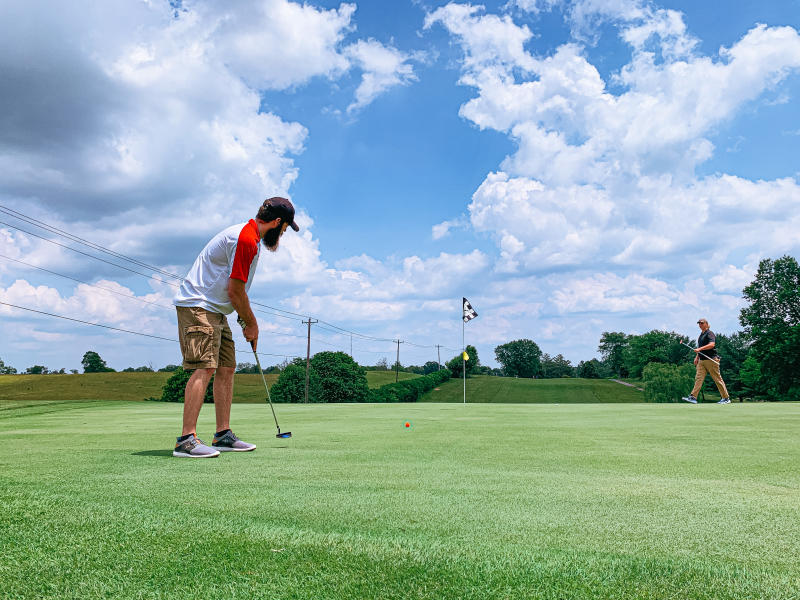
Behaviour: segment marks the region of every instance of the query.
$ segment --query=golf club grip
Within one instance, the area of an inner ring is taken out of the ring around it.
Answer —
[[[237,322],[240,326],[241,327],[243,332],[246,327],[246,323],[242,317],[241,316],[237,316]],[[255,353],[255,342],[256,341],[252,340],[249,342],[252,348]]]

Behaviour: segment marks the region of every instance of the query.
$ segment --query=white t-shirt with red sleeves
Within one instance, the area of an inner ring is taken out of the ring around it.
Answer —
[[[175,306],[201,307],[209,311],[226,315],[232,313],[234,309],[227,291],[230,277],[245,282],[245,291],[249,290],[257,265],[260,252],[260,241],[256,221],[252,219],[249,222],[228,227],[210,240],[192,265],[173,301]]]

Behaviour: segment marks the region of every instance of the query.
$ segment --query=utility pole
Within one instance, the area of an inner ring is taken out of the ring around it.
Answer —
[[[398,339],[394,341],[397,343],[397,355],[395,368],[396,372],[396,382],[398,382],[399,378],[399,354],[400,344],[405,342]]]
[[[308,321],[302,321],[303,323],[308,325],[307,350],[306,372],[305,375],[305,398],[304,402],[308,403],[309,378],[310,364],[310,347],[311,325],[313,323],[317,323],[319,320],[313,320],[309,317]]]
[[[352,360],[353,358],[353,337],[351,333],[350,335],[350,354]]]
[[[437,344],[436,346],[437,348],[437,361],[438,369],[436,370],[441,370],[440,348],[440,347],[441,346]]]

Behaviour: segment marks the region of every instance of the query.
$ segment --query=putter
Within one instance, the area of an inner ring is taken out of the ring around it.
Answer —
[[[707,360],[712,360],[715,362],[720,362],[719,356],[717,359],[710,358],[702,352],[698,352],[696,353],[702,356]],[[681,344],[693,350],[694,351],[695,349],[686,343],[682,341],[680,341]]]
[[[261,375],[266,391],[268,400],[275,422],[278,433],[276,435],[277,438],[292,438],[292,432],[281,432],[275,413],[274,408],[272,404],[268,386],[257,354],[253,343],[251,341],[251,346],[256,362],[258,370]],[[243,330],[246,324],[240,316],[237,321]]]

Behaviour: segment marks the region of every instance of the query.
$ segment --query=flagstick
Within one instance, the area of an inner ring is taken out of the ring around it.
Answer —
[[[462,364],[463,386],[463,401],[466,405],[466,359],[464,358],[465,348],[465,336],[464,338],[465,322],[462,315]]]

